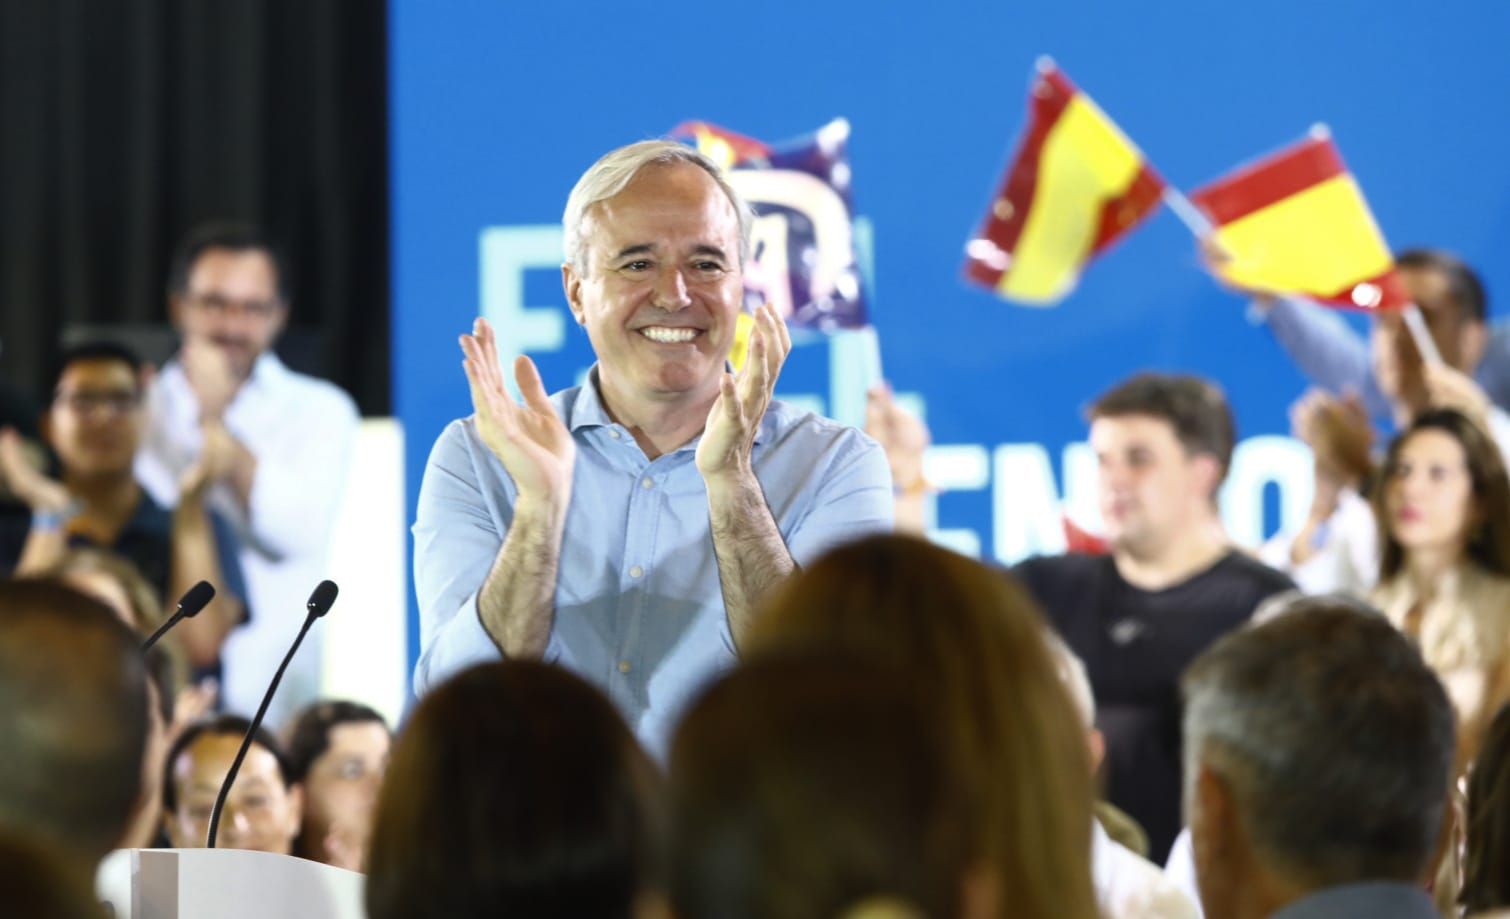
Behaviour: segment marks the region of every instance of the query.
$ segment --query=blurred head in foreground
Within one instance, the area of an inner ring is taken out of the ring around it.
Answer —
[[[938,726],[974,806],[961,826],[971,852],[995,890],[1000,915],[1023,917],[1093,917],[1095,912],[1089,865],[1092,789],[1084,731],[1044,638],[1045,623],[1025,592],[1003,573],[917,538],[879,535],[838,548],[789,580],[769,598],[742,650],[748,661],[776,652],[833,652],[862,657],[884,669],[892,680],[916,694],[928,718]]]
[[[963,912],[972,870],[969,841],[960,830],[967,804],[938,727],[908,689],[879,667],[832,655],[770,656],[741,667],[722,679],[697,701],[678,728],[670,759],[671,900],[677,919],[824,919],[891,908],[934,917],[987,916]]]
[[[1343,885],[1380,881],[1425,887],[1441,842],[1454,758],[1454,714],[1441,684],[1405,636],[1381,616],[1359,610],[1355,604],[1310,597],[1258,625],[1227,635],[1198,658],[1184,675],[1186,808],[1202,900],[1207,916],[1265,916],[1291,902]]]
[[[660,915],[658,776],[612,704],[595,688],[563,669],[537,662],[512,660],[479,665],[462,672],[423,697],[395,743],[379,802],[368,859],[367,908],[371,919],[580,916],[643,917]]]
[[[43,581],[0,581],[0,828],[49,844],[86,872],[121,841],[142,794],[142,766],[148,726],[147,675],[135,634],[105,605],[62,585]]]

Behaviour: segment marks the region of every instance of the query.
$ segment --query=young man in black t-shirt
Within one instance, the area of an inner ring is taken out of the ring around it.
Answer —
[[[1294,586],[1287,577],[1234,550],[1221,527],[1215,497],[1229,465],[1236,436],[1231,413],[1220,390],[1197,377],[1138,374],[1100,397],[1090,409],[1090,441],[1098,459],[1100,504],[1111,554],[1104,556],[1077,554],[1029,559],[1014,568],[1066,642],[1085,663],[1096,696],[1098,724],[1107,742],[1107,798],[1137,819],[1150,836],[1150,857],[1161,862],[1180,827],[1181,730],[1178,679],[1185,666],[1215,639],[1244,622],[1264,598]]]

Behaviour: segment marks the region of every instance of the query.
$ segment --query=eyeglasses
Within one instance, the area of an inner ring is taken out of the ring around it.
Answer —
[[[60,392],[55,396],[55,404],[63,405],[78,415],[88,415],[103,409],[114,415],[123,415],[132,411],[140,404],[141,396],[139,392],[126,390],[106,391],[80,390],[82,391]]]
[[[214,294],[188,294],[187,301],[190,306],[216,316],[221,316],[237,313],[258,319],[267,319],[273,317],[281,307],[281,301],[276,298],[265,300],[237,299]]]

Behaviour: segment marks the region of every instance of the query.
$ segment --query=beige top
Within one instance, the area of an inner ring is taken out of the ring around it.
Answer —
[[[1434,595],[1417,612],[1418,595],[1409,578],[1400,574],[1375,588],[1370,598],[1394,624],[1416,640],[1425,659],[1441,679],[1459,717],[1459,768],[1466,767],[1478,750],[1482,736],[1497,709],[1510,697],[1510,578],[1490,573],[1474,563],[1465,563],[1441,578]]]

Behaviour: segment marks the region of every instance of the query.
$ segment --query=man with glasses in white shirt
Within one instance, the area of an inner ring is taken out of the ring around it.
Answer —
[[[312,586],[324,577],[329,539],[348,472],[358,415],[350,397],[333,384],[290,370],[271,350],[289,317],[289,275],[278,247],[253,227],[212,223],[193,230],[175,251],[168,280],[170,316],[182,339],[181,351],[165,366],[148,393],[149,432],[137,462],[137,477],[159,502],[172,505],[181,473],[202,459],[214,478],[210,501],[236,524],[254,617],[226,643],[223,701],[228,711],[252,712],[304,614],[304,603]],[[274,723],[318,696],[321,653],[317,631],[289,668],[268,718]]]

